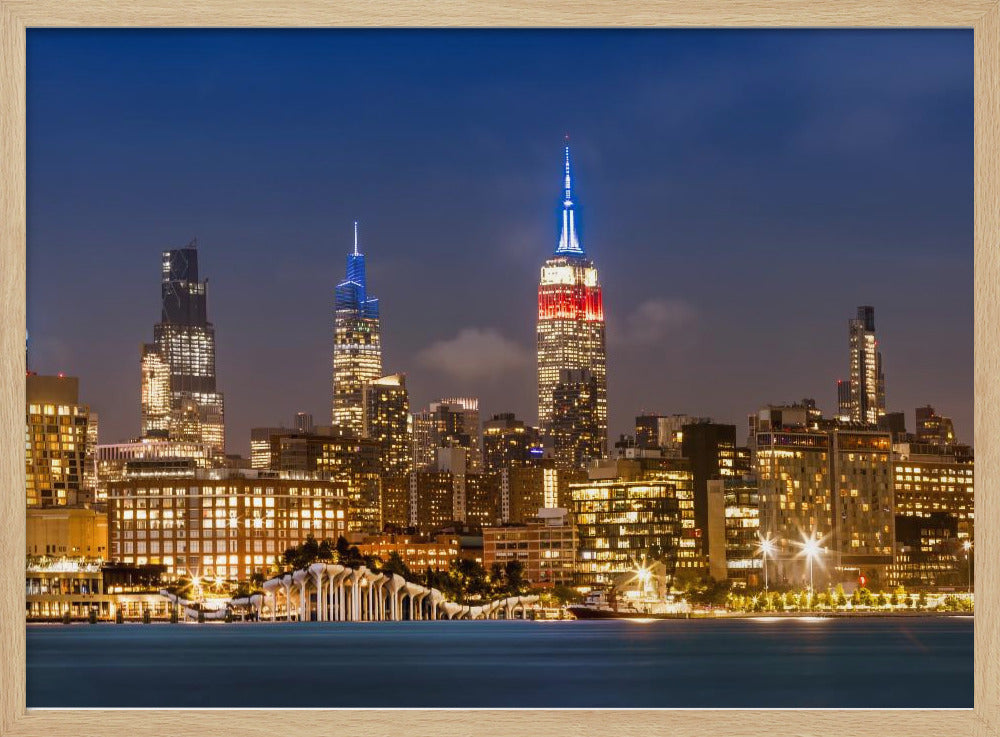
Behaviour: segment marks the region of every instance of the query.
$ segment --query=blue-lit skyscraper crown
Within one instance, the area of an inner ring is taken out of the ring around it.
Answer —
[[[358,225],[355,221],[354,228],[354,250],[347,256],[346,279],[336,286],[335,293],[335,308],[338,314],[350,314],[356,317],[378,319],[378,298],[368,298],[366,284],[365,256],[358,249]]]
[[[572,194],[570,152],[569,145],[565,145],[564,198],[563,202],[561,236],[556,251],[556,255],[569,255],[582,256],[586,254],[580,244],[576,229],[574,205]]]

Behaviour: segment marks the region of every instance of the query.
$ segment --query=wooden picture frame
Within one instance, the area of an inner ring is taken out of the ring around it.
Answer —
[[[52,737],[237,734],[242,737],[279,734],[398,734],[410,737],[503,730],[507,734],[558,735],[802,735],[996,735],[1000,734],[1000,579],[988,561],[1000,560],[1000,493],[1000,350],[996,346],[1000,321],[1000,0],[896,0],[784,0],[778,3],[739,0],[653,0],[628,5],[610,0],[491,3],[451,0],[376,2],[305,0],[179,0],[151,2],[102,2],[98,0],[0,0],[0,485],[0,517],[4,524],[0,545],[0,642],[2,681],[0,688],[0,735],[48,735]],[[963,27],[974,29],[975,88],[975,445],[977,453],[977,591],[974,708],[970,710],[544,710],[94,710],[26,709],[23,565],[25,544],[23,440],[26,216],[26,29],[36,27],[352,27],[395,26],[478,27]]]

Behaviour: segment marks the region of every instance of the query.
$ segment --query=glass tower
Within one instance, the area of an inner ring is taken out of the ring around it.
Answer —
[[[169,371],[169,395],[170,417],[168,423],[168,436],[189,438],[193,426],[200,440],[222,454],[225,448],[224,397],[216,388],[215,338],[214,327],[207,319],[207,280],[199,280],[197,243],[193,240],[187,247],[162,252],[161,296],[162,300],[161,321],[154,326],[154,343],[143,347],[143,423],[145,432],[156,429],[158,412],[163,412],[162,398],[156,396],[162,392],[163,366]]]
[[[354,250],[347,257],[346,279],[336,286],[335,295],[334,341],[332,386],[332,423],[361,436],[364,428],[364,387],[382,377],[382,367],[378,300],[367,293],[365,259],[358,246],[358,225],[354,223]]]
[[[874,307],[870,306],[859,306],[857,310],[857,317],[849,322],[850,346],[850,388],[849,401],[846,407],[850,422],[872,425],[876,425],[885,412],[885,382],[882,367],[882,359],[875,333]]]
[[[587,370],[594,383],[598,440],[602,456],[606,453],[607,437],[607,397],[605,327],[601,290],[597,270],[582,248],[577,232],[571,182],[570,152],[568,144],[565,148],[564,194],[562,204],[560,239],[554,254],[542,266],[538,294],[537,348],[539,422],[544,431],[551,432],[554,415],[554,392],[560,381],[560,372],[567,370]]]

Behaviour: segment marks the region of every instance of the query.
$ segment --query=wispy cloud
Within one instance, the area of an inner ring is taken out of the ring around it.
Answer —
[[[624,345],[645,346],[653,345],[672,335],[691,327],[698,319],[697,310],[688,302],[677,299],[655,298],[642,301],[609,335],[610,340]]]
[[[453,338],[432,343],[418,353],[417,360],[423,366],[463,380],[487,379],[491,380],[499,378],[508,372],[521,369],[530,363],[530,356],[522,346],[506,338],[492,328],[464,328]]]

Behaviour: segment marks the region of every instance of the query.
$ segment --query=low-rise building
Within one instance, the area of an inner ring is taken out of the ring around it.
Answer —
[[[349,505],[346,483],[317,478],[313,475],[290,472],[200,470],[191,478],[162,477],[130,478],[109,484],[108,513],[111,559],[130,565],[161,564],[169,577],[213,577],[229,580],[247,580],[254,571],[266,571],[286,549],[301,544],[309,536],[335,540],[348,531]]]
[[[432,539],[422,538],[416,535],[396,534],[385,534],[367,537],[358,547],[361,554],[376,556],[386,562],[393,553],[397,554],[405,565],[413,572],[419,573],[428,569],[437,570],[448,570],[461,551],[460,538],[454,535],[437,535]]]
[[[105,559],[108,554],[108,522],[106,513],[92,508],[67,506],[63,507],[28,507],[26,513],[26,552],[28,556],[43,556],[94,559]]]
[[[489,570],[494,563],[504,565],[510,561],[519,561],[524,567],[523,577],[533,585],[544,587],[573,585],[576,548],[576,534],[566,509],[539,509],[537,517],[523,524],[483,528],[483,564]]]

